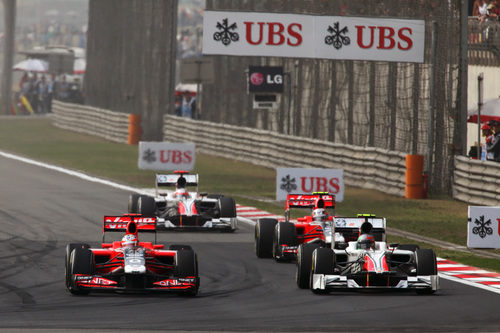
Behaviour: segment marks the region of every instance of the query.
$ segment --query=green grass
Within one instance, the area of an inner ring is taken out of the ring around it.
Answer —
[[[95,137],[59,129],[53,126],[49,118],[36,119],[16,117],[9,118],[3,117],[0,120],[0,149],[19,154],[42,161],[81,171],[118,182],[140,187],[154,187],[154,171],[138,170],[138,146],[114,143]],[[358,213],[373,213],[387,218],[388,226],[466,246],[467,220],[467,204],[440,197],[427,200],[410,200],[385,194],[380,192],[346,186],[343,202],[337,204],[336,214],[352,217]],[[200,173],[200,191],[233,195],[238,203],[257,207],[279,215],[284,213],[283,203],[263,202],[255,199],[260,198],[275,199],[275,170],[222,158],[214,158],[208,155],[197,154],[195,172]],[[438,249],[438,255],[465,263],[500,271],[500,263],[495,265],[494,260]]]

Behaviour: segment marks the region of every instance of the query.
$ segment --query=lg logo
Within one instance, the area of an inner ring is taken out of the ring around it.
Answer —
[[[257,86],[261,85],[265,82],[267,84],[282,84],[283,82],[283,76],[280,74],[273,75],[269,74],[268,73],[265,77],[263,73],[255,72],[250,75],[250,81],[252,85],[257,85]]]

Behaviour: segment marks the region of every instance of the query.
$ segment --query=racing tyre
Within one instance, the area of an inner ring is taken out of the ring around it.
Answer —
[[[313,251],[312,256],[312,265],[310,275],[310,287],[313,293],[319,294],[328,293],[328,290],[316,289],[313,288],[313,274],[333,275],[335,266],[335,255],[333,250],[329,248],[318,248]]]
[[[196,253],[193,250],[189,249],[190,250],[179,250],[176,255],[176,268],[175,266],[176,277],[181,278],[195,278],[196,280],[194,288],[181,292],[181,294],[189,296],[194,296],[197,294],[199,287],[198,262]]]
[[[273,254],[273,236],[275,227],[278,222],[276,219],[259,219],[255,226],[255,252],[257,257],[262,258],[271,258]]]
[[[91,250],[87,248],[81,248],[79,247],[72,250],[70,257],[71,277],[71,281],[70,286],[68,289],[72,294],[77,295],[87,295],[90,291],[77,287],[74,279],[74,275],[79,274],[92,275],[95,271],[95,265],[94,256]]]
[[[134,193],[129,195],[128,208],[128,213],[135,214],[139,213],[138,212],[138,202],[140,197],[142,197],[144,196],[136,193]]]
[[[222,218],[235,218],[237,214],[236,213],[236,208],[235,201],[234,199],[230,197],[225,197],[223,196],[219,198],[219,202],[220,216]]]
[[[281,222],[276,224],[275,229],[275,236],[273,240],[273,256],[276,261],[280,261],[285,260],[282,251],[282,245],[292,246],[296,246],[297,242],[296,229],[294,224],[290,222]]]
[[[437,275],[437,262],[435,252],[431,249],[419,249],[415,251],[416,269],[418,275]],[[428,289],[416,289],[417,293],[422,294],[431,294],[436,292],[430,288]]]
[[[169,246],[169,250],[173,250],[177,251],[182,250],[191,250],[192,252],[192,247],[190,245],[178,244],[173,244]]]
[[[147,196],[140,196],[138,200],[137,209],[137,213],[147,217],[152,217],[156,216],[156,203],[154,199],[154,198]]]
[[[402,244],[397,246],[397,249],[401,250],[405,250],[415,252],[415,251],[420,249],[420,247],[418,245],[414,244]]]
[[[87,249],[91,247],[87,244],[83,243],[71,243],[66,246],[65,261],[65,284],[68,289],[71,287],[71,266],[70,259],[71,253],[74,249],[79,248],[85,248]]]
[[[315,249],[319,248],[320,244],[306,244],[308,243],[299,245],[297,253],[296,281],[298,287],[302,289],[306,289],[310,287],[310,274],[312,267],[312,254]]]

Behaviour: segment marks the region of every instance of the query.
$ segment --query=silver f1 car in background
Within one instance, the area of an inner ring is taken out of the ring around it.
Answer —
[[[153,216],[158,218],[158,230],[216,230],[233,232],[237,229],[236,207],[234,199],[230,197],[219,194],[198,193],[198,174],[190,174],[186,171],[175,171],[175,174],[156,174],[155,197],[145,195],[133,194],[129,196],[128,212],[139,214],[143,216]],[[187,188],[195,188],[194,191],[188,191]]]

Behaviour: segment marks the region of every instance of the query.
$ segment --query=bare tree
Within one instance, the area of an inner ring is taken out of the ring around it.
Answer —
[[[8,114],[10,113],[12,93],[12,74],[14,50],[15,29],[16,13],[16,0],[3,0],[4,10],[5,33],[4,48],[3,76],[2,81],[2,95],[3,113]]]

